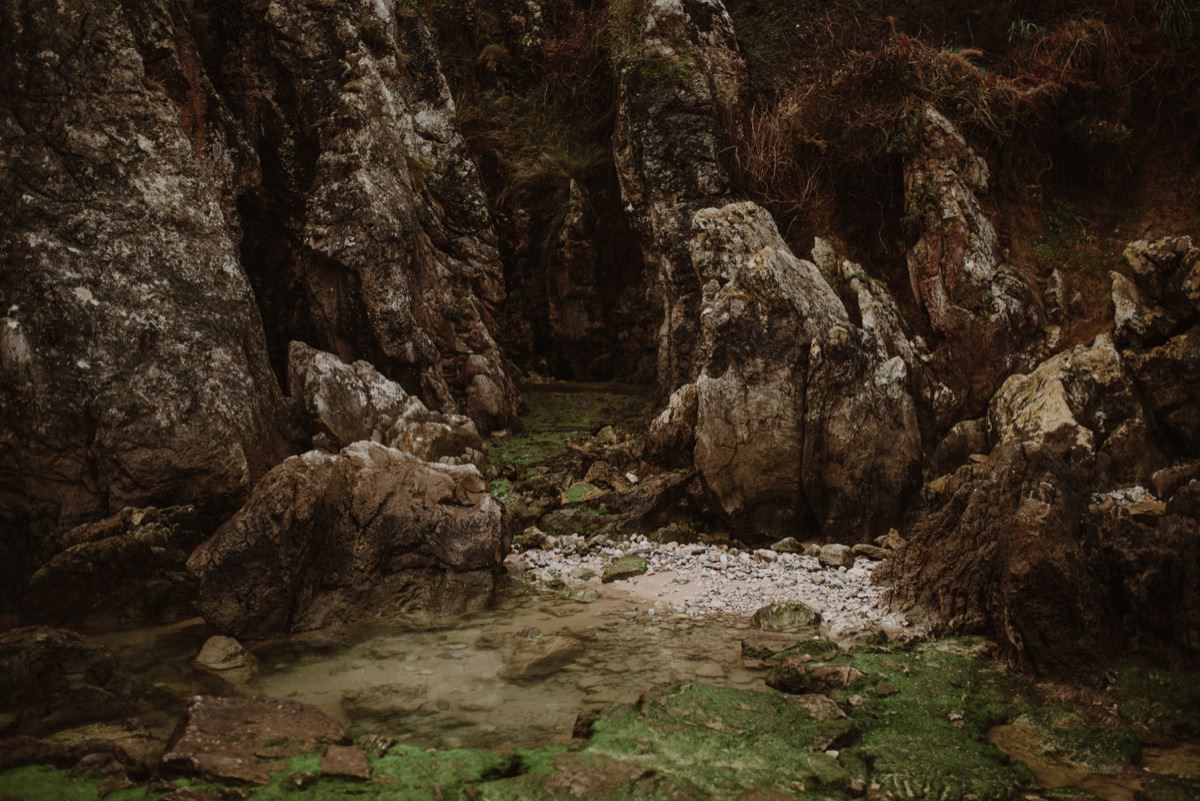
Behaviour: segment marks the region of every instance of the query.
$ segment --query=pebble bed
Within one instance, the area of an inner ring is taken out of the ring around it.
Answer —
[[[695,617],[714,615],[749,615],[771,603],[801,601],[821,614],[824,635],[839,640],[881,633],[888,638],[915,636],[919,632],[903,614],[888,608],[885,588],[872,584],[872,575],[879,563],[860,557],[851,568],[823,566],[816,556],[767,550],[737,550],[725,545],[654,543],[640,536],[619,544],[603,538],[588,540],[580,536],[547,537],[542,548],[527,550],[517,558],[527,580],[547,586],[596,587],[606,565],[623,556],[645,557],[650,568],[642,577],[612,585],[637,595],[639,586],[655,575],[661,579],[652,583],[661,591],[645,593],[650,604],[647,614]]]

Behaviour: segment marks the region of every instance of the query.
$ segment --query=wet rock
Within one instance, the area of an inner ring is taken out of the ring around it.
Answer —
[[[193,507],[127,508],[109,518],[69,530],[53,541],[54,555],[32,574],[24,594],[23,615],[32,621],[80,627],[109,629],[169,622],[194,614],[195,584],[185,567],[188,555],[207,533]]]
[[[888,549],[872,545],[864,544],[859,544],[852,547],[851,551],[854,556],[859,556],[878,561],[892,557],[892,551]]]
[[[508,546],[502,525],[503,511],[475,467],[432,464],[377,443],[359,442],[335,454],[312,452],[288,459],[262,480],[245,506],[192,555],[187,565],[199,581],[199,605],[210,625],[245,640],[276,633],[316,629],[331,623],[410,609],[448,610],[485,602],[492,587],[491,569],[499,564]]]
[[[162,757],[163,768],[211,780],[266,784],[272,771],[281,769],[288,758],[315,751],[321,746],[341,743],[347,738],[341,726],[316,708],[291,700],[256,697],[219,698],[208,696],[196,696],[191,703],[179,736]]]
[[[342,707],[351,720],[367,719],[385,721],[401,718],[426,711],[428,700],[428,688],[419,684],[398,684],[394,683],[369,687],[347,693],[342,700]]]
[[[118,718],[127,714],[135,700],[131,678],[109,650],[71,631],[46,627],[23,627],[0,633],[0,714],[4,715],[3,734],[40,734],[87,722]]]
[[[419,399],[409,394],[398,384],[386,378],[370,364],[361,360],[348,365],[333,354],[320,351],[294,340],[289,347],[289,389],[294,400],[307,413],[313,432],[313,446],[334,452],[357,441],[372,440],[410,453],[425,461],[459,464],[472,463],[484,467],[488,462],[483,453],[483,442],[473,422],[465,416],[432,412]]]
[[[757,628],[768,631],[794,631],[820,624],[820,615],[808,605],[798,602],[791,603],[776,603],[763,607],[756,611],[752,617],[752,624]]]
[[[238,641],[232,638],[218,635],[210,638],[205,642],[193,663],[193,667],[201,672],[219,679],[231,685],[242,685],[251,681],[258,673],[258,659],[245,649]]]
[[[826,567],[852,567],[855,561],[854,551],[851,546],[836,544],[826,544],[821,547],[818,557],[820,564]]]
[[[744,659],[765,660],[787,650],[796,644],[796,636],[762,631],[750,631],[745,634],[741,641],[741,654]]]
[[[0,148],[7,155],[0,173],[0,251],[7,255],[0,286],[5,305],[0,321],[0,406],[3,410],[0,516],[0,561],[6,572],[0,582],[10,588],[23,577],[28,544],[12,534],[32,520],[60,528],[114,513],[127,506],[195,505],[203,510],[226,513],[284,452],[282,397],[268,362],[266,343],[251,286],[239,262],[239,235],[226,217],[233,201],[222,178],[242,154],[222,109],[202,81],[186,90],[198,105],[210,110],[190,128],[180,124],[180,107],[162,83],[188,86],[182,65],[201,63],[187,36],[165,36],[151,47],[144,31],[172,29],[167,6],[151,2],[130,10],[114,0],[72,0],[57,7],[28,2],[10,6],[0,45],[8,55],[5,99],[0,104]],[[211,145],[198,147],[188,130]]]
[[[601,578],[602,582],[607,583],[629,579],[646,573],[648,569],[648,563],[643,557],[635,556],[627,556],[617,559],[605,566]]]
[[[363,780],[369,780],[371,776],[371,768],[366,754],[360,749],[354,746],[330,745],[322,757],[320,764],[321,773],[326,776]]]
[[[587,649],[582,641],[573,637],[561,635],[547,635],[534,631],[534,636],[518,635],[506,640],[501,650],[504,666],[499,675],[506,680],[516,682],[527,682],[554,674],[583,655]]]

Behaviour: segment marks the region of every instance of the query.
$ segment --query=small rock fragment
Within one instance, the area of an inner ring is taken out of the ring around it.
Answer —
[[[848,568],[853,566],[855,560],[851,547],[843,544],[828,544],[821,547],[818,555],[818,559],[821,564],[827,567],[844,567]]]
[[[795,630],[815,625],[820,623],[820,615],[806,604],[798,602],[770,604],[757,610],[752,617],[752,624],[757,628],[769,631],[786,631]]]
[[[237,640],[230,637],[217,635],[209,638],[204,644],[192,664],[195,669],[203,673],[217,677],[233,685],[246,684],[256,676],[258,668],[258,659],[245,649]]]
[[[602,583],[608,583],[633,578],[647,572],[649,566],[645,558],[638,556],[626,556],[615,560],[605,567],[602,576]]]
[[[371,773],[370,764],[366,754],[360,749],[354,746],[330,745],[321,760],[320,767],[322,775],[363,780],[369,780]]]
[[[866,544],[858,544],[852,547],[852,555],[858,556],[877,561],[889,558],[893,555],[891,550],[884,548]]]

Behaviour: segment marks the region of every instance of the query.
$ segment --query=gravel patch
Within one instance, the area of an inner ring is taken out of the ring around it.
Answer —
[[[642,556],[650,567],[643,575],[603,586],[602,593],[618,592],[650,604],[646,614],[694,617],[717,615],[749,616],[767,603],[800,601],[819,611],[822,619],[821,630],[826,637],[840,641],[882,634],[889,638],[917,636],[917,629],[903,614],[890,610],[885,600],[886,589],[872,584],[871,577],[879,562],[859,558],[852,567],[823,567],[815,556],[766,550],[738,550],[725,545],[654,543],[640,536],[618,543],[602,537],[587,540],[581,536],[545,537],[541,547],[509,558],[514,568],[535,585],[576,590],[585,586],[600,587],[598,578],[609,563],[625,556]]]

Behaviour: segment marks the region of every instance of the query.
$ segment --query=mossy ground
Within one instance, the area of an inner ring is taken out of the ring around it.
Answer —
[[[503,437],[492,437],[487,443],[488,454],[508,480],[527,477],[543,463],[567,452],[570,443],[594,433],[605,425],[621,426],[645,422],[651,410],[652,397],[647,393],[623,385],[617,392],[610,385],[580,385],[556,389],[557,384],[544,388],[527,386],[523,393],[525,411],[515,432]]]
[[[635,705],[611,708],[593,723],[588,739],[508,752],[469,749],[429,751],[403,745],[372,759],[373,779],[366,783],[320,776],[317,755],[295,758],[264,787],[234,789],[197,783],[215,799],[234,796],[252,801],[359,799],[409,801],[536,801],[540,799],[848,799],[873,785],[893,799],[956,801],[1006,801],[1020,797],[1035,785],[1033,773],[988,742],[992,727],[1021,720],[1045,735],[1040,746],[1101,774],[1138,776],[1138,729],[1157,738],[1189,730],[1181,721],[1195,722],[1197,689],[1187,676],[1122,667],[1110,695],[1134,716],[1155,715],[1157,721],[1126,718],[1099,720],[1076,702],[1040,702],[1038,685],[1007,672],[986,654],[981,642],[959,639],[900,648],[876,648],[832,656],[830,663],[852,665],[867,678],[828,693],[845,710],[845,717],[815,719],[796,698],[785,694],[694,683],[648,691]],[[67,772],[35,766],[0,772],[0,798],[27,801],[98,801],[102,781],[70,777]],[[1200,777],[1150,775],[1144,779],[1142,797],[1155,800],[1195,799]],[[163,793],[134,787],[105,796],[116,801],[159,799]],[[1059,788],[1042,796],[1062,799],[1088,797],[1071,788]]]

